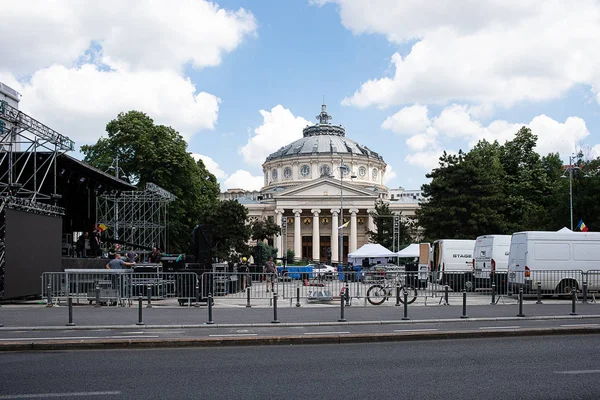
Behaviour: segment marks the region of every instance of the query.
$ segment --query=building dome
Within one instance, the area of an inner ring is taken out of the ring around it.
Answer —
[[[382,161],[384,159],[377,153],[364,146],[359,145],[357,142],[345,137],[345,129],[341,126],[332,125],[328,122],[332,117],[326,112],[326,105],[322,105],[322,111],[317,117],[319,123],[315,125],[307,127],[303,129],[303,138],[295,141],[281,148],[277,151],[269,155],[266,159],[267,162],[278,159],[283,159],[289,157],[296,157],[302,155],[317,155],[321,154],[346,156],[367,157]]]
[[[364,187],[371,187],[385,192],[384,177],[386,166],[382,156],[366,147],[361,145],[345,136],[345,129],[341,126],[333,125],[328,122],[333,118],[326,112],[326,105],[322,105],[321,113],[316,117],[319,123],[303,128],[303,137],[281,148],[267,157],[263,165],[264,185],[262,192],[269,191],[280,191],[324,176],[339,177],[344,171],[344,178],[352,179],[352,183]]]

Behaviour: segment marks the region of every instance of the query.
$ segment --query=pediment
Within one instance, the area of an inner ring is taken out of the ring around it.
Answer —
[[[276,199],[303,198],[317,198],[321,199],[329,197],[336,198],[340,198],[343,189],[343,194],[344,198],[354,198],[377,199],[379,192],[374,191],[362,188],[344,180],[342,189],[342,183],[338,180],[327,178],[320,178],[292,188],[273,196]]]

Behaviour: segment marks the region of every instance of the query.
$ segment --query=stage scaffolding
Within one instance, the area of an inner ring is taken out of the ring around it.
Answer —
[[[167,243],[168,205],[175,200],[175,196],[157,185],[152,183],[147,183],[145,190],[105,193],[97,197],[96,206],[98,224],[104,224],[107,229],[104,237],[110,242],[122,243],[126,248],[132,248],[140,254],[148,254],[154,247],[158,247],[164,252],[168,252]]]
[[[64,215],[64,209],[55,204],[60,197],[56,190],[56,160],[59,155],[74,149],[74,142],[66,136],[62,135],[14,107],[4,100],[0,100],[0,298],[4,290],[6,219],[6,209],[10,208],[47,215],[60,216]],[[51,192],[43,192],[42,187],[52,179]],[[3,86],[4,90],[12,89]],[[19,97],[15,91],[14,96]]]

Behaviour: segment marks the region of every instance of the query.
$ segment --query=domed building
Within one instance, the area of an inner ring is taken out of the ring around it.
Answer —
[[[221,198],[235,198],[247,207],[250,219],[265,218],[273,219],[282,229],[282,234],[274,238],[274,245],[278,250],[278,257],[283,257],[289,249],[293,250],[296,258],[306,259],[337,264],[340,259],[340,245],[342,252],[342,262],[346,261],[347,254],[368,242],[367,231],[376,229],[370,213],[374,211],[375,202],[379,199],[390,203],[390,209],[404,217],[413,215],[420,199],[420,191],[414,191],[413,196],[404,196],[401,189],[392,192],[392,199],[384,181],[387,164],[378,153],[346,137],[344,127],[330,124],[331,117],[323,104],[321,112],[317,117],[318,123],[303,129],[303,137],[285,146],[268,156],[263,164],[264,184],[258,196],[241,196],[238,189],[229,189]]]

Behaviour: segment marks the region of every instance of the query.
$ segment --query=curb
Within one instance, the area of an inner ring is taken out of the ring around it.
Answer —
[[[600,327],[550,327],[548,328],[536,328],[490,331],[471,330],[442,332],[413,332],[368,334],[326,335],[308,337],[296,335],[292,336],[278,336],[235,338],[190,338],[158,340],[154,339],[103,340],[85,341],[81,340],[54,342],[46,341],[23,343],[12,343],[0,341],[0,351],[42,351],[75,350],[122,349],[173,348],[198,347],[251,346],[286,345],[335,344],[393,342],[424,340],[437,340],[531,336],[568,335],[600,334]]]
[[[501,317],[459,318],[440,319],[408,320],[353,321],[341,322],[332,321],[326,322],[291,322],[274,324],[272,323],[245,323],[235,324],[231,323],[199,324],[152,325],[137,325],[134,323],[127,325],[93,325],[71,326],[50,326],[0,327],[0,332],[29,331],[95,330],[102,329],[121,330],[138,329],[198,329],[231,328],[299,327],[322,326],[372,325],[409,324],[453,323],[509,321],[536,320],[569,320],[592,319],[600,319],[600,315],[563,315],[561,316]]]

